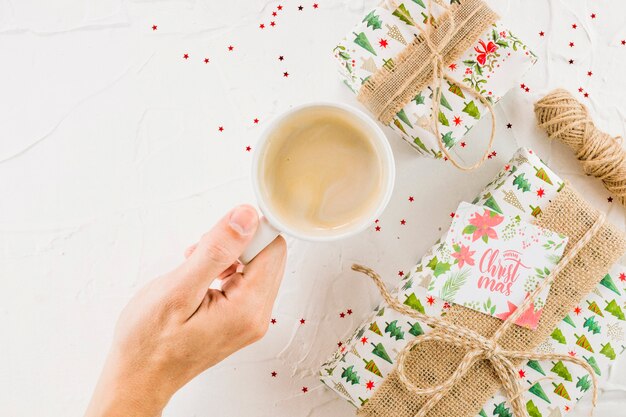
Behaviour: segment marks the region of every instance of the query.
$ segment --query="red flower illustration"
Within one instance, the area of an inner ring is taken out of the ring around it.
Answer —
[[[478,54],[476,59],[480,65],[485,65],[486,59],[488,54],[494,53],[498,48],[491,40],[487,45],[483,40],[479,40],[479,43],[482,48],[482,51],[479,46],[474,48]]]
[[[470,225],[466,226],[462,233],[467,234],[472,234],[472,241],[475,241],[481,238],[487,243],[489,238],[493,239],[497,239],[498,237],[494,227],[500,224],[505,218],[496,214],[496,213],[489,210],[485,210],[483,216],[478,213],[474,213],[473,217],[469,221]]]
[[[461,269],[464,265],[466,263],[471,266],[474,266],[475,262],[472,256],[474,255],[475,251],[470,251],[468,246],[461,245],[456,247],[455,246],[455,251],[450,255],[454,258],[458,260],[459,269],[460,267]]]

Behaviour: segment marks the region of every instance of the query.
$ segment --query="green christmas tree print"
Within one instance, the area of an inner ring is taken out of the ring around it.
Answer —
[[[623,312],[619,305],[617,303],[615,299],[614,299],[610,302],[609,302],[605,308],[605,311],[609,312],[620,320],[625,320],[625,317]]]
[[[577,380],[576,386],[580,391],[585,392],[591,387],[591,382],[589,378],[589,375],[584,375],[584,378],[578,377],[578,382]]]
[[[563,321],[568,324],[575,328],[577,327],[569,315],[566,315]]]
[[[374,31],[375,30],[379,29],[382,27],[382,23],[379,16],[375,14],[376,10],[372,10],[368,15],[366,15],[362,22],[367,22],[367,27],[372,27]]]
[[[525,173],[520,174],[514,177],[513,185],[516,185],[518,190],[522,190],[522,192],[526,192],[530,191],[530,185],[528,181],[525,177]]]
[[[355,38],[354,43],[360,46],[376,56],[377,55],[375,51],[369,41],[364,32],[360,32],[359,34],[355,33],[354,32]]]
[[[464,102],[465,106],[462,111],[472,117],[476,119],[480,119],[481,116],[478,108],[475,104],[473,100],[465,104]]]
[[[422,0],[413,0],[413,2],[419,5],[423,8],[427,8],[426,7]]]
[[[416,145],[421,149],[426,152],[428,152],[428,150],[422,141],[419,137],[413,137],[413,140]]]
[[[447,149],[450,149],[456,142],[455,138],[452,136],[452,132],[451,131],[444,134],[442,134],[442,141]]]
[[[485,411],[483,410],[485,409],[481,409],[478,415],[481,417],[488,417]]]
[[[406,8],[403,3],[398,6],[398,8],[391,14],[399,18],[400,20],[409,25],[414,26],[414,21],[409,12]]]
[[[389,333],[391,337],[396,339],[397,340],[404,339],[404,333],[401,328],[397,324],[397,320],[395,320],[390,323],[386,322],[385,333]]]
[[[458,85],[451,83],[448,81],[449,86],[448,91],[449,91],[458,96],[462,98],[465,98],[464,94],[462,90]]]
[[[538,361],[534,360],[530,360],[527,362],[527,366],[545,376],[546,374],[545,372]]]
[[[588,329],[588,330],[594,334],[597,334],[601,332],[601,327],[598,322],[595,321],[595,316],[589,316],[591,317],[585,319],[585,321],[583,325],[583,327]]]
[[[595,358],[596,357],[591,356],[588,358],[584,356],[583,355],[583,359],[594,369],[595,373],[599,376],[601,376],[601,371]]]
[[[602,317],[604,317],[602,311],[596,302],[596,301],[591,302],[587,301],[588,305],[588,309],[598,315]]]
[[[591,345],[585,335],[579,336],[575,334],[576,339],[577,337],[576,345],[577,345],[587,350],[592,353],[594,353],[594,351]]]
[[[375,321],[371,323],[369,327],[369,330],[381,336],[383,335],[378,326],[376,321]]]
[[[604,286],[619,295],[621,295],[621,294],[610,275],[611,274],[606,274],[604,278],[600,281],[600,284]]]
[[[406,323],[410,326],[410,328],[409,333],[414,336],[416,336],[416,337],[421,335],[424,334],[423,330],[419,322],[414,322],[416,323],[412,324],[409,322]]]
[[[387,353],[384,347],[381,343],[379,343],[375,345],[372,343],[370,344],[375,347],[374,348],[372,352],[372,353],[386,361],[392,364],[393,364],[392,360],[391,359]]]
[[[402,109],[396,114],[400,120],[410,127],[413,128],[413,127],[408,118],[404,110],[405,109]]]
[[[533,167],[536,171],[536,176],[541,179],[547,183],[551,185],[553,185],[553,184],[547,173],[543,167],[541,168]]]
[[[353,398],[346,389],[341,383],[337,382],[336,384],[335,382],[334,389],[337,391],[343,394],[348,398],[353,401],[354,401]]]
[[[453,111],[453,109],[445,97],[445,96],[442,92],[440,100],[441,107],[442,106],[446,108],[451,111]]]
[[[600,351],[600,353],[607,357],[611,360],[615,360],[616,356],[616,354],[610,343],[606,343],[608,344],[602,345],[601,344],[602,348]]]
[[[401,124],[399,119],[395,118],[393,120],[394,125],[401,131],[406,135],[407,133],[403,125]]]
[[[552,332],[551,336],[553,339],[557,341],[561,344],[566,344],[566,340],[562,332],[559,328],[557,328]]]
[[[540,205],[535,206],[529,205],[529,206],[531,210],[531,215],[535,217],[536,217],[543,212],[539,206]]]
[[[382,375],[379,369],[375,363],[373,359],[368,361],[365,359],[362,360],[365,362],[365,369],[371,372],[380,377],[382,377]]]
[[[413,100],[414,102],[415,100],[416,105],[424,104],[425,98],[421,93],[418,93]]]
[[[482,204],[487,207],[488,207],[494,211],[499,212],[497,213],[503,214],[502,210],[495,199],[491,194],[492,193],[488,193],[488,197],[486,201]]]
[[[558,361],[553,367],[550,371],[555,373],[567,381],[572,381],[572,377],[569,371],[562,361]]]
[[[404,304],[424,314],[425,310],[419,299],[416,297],[415,293],[411,293],[406,299],[404,302]]]
[[[360,380],[360,377],[358,376],[356,371],[354,371],[354,365],[349,366],[351,367],[346,368],[342,368],[343,370],[341,377],[347,379],[345,380],[353,385],[358,384]]]
[[[506,407],[506,402],[503,402],[496,405],[494,411],[493,410],[493,415],[499,417],[513,417],[513,416],[509,408]]]
[[[556,383],[552,383],[555,388],[554,393],[568,400],[571,400],[571,398],[565,387],[562,382],[557,385]]]
[[[529,417],[543,417],[541,413],[537,407],[532,400],[529,400],[526,404],[526,408],[529,415]]]
[[[450,126],[449,122],[444,113],[440,111],[438,117],[438,121],[440,124],[441,125],[448,127]]]
[[[541,387],[540,383],[534,383],[536,384],[532,385],[528,391],[540,398],[548,403],[552,403],[551,402],[542,387]]]

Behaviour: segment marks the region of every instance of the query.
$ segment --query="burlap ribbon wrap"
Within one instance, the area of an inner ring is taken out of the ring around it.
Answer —
[[[546,339],[556,326],[580,301],[584,296],[593,290],[609,269],[626,252],[626,240],[620,231],[603,220],[604,216],[592,207],[570,187],[566,186],[538,217],[535,224],[570,237],[562,260],[549,278],[553,282],[538,327],[533,330],[454,304],[444,317],[425,322],[435,328],[429,334],[418,337],[399,355],[397,368],[388,375],[369,401],[358,410],[358,416],[377,417],[475,417],[488,399],[502,387],[508,395],[515,417],[527,416],[517,378],[506,376],[527,359],[550,359],[556,355],[535,353],[535,348]],[[584,361],[571,357],[570,361],[588,370],[594,381],[594,403],[595,399],[595,374]],[[355,269],[366,273],[376,279],[377,275],[357,265]],[[402,304],[389,300],[392,309],[402,310]],[[377,284],[383,293],[389,295],[378,277]],[[432,387],[445,387],[433,391]],[[519,311],[526,310],[522,304]]]
[[[478,167],[487,157],[490,151],[495,131],[495,116],[490,102],[472,88],[446,74],[448,65],[459,59],[498,18],[497,14],[493,11],[481,0],[463,0],[462,3],[450,6],[447,11],[435,20],[431,20],[425,30],[405,14],[405,19],[416,27],[420,33],[395,59],[393,63],[387,64],[366,80],[359,91],[358,98],[383,124],[391,123],[395,115],[419,93],[429,86],[433,89],[433,105],[431,119],[433,132],[436,136],[442,153],[458,168],[466,170]],[[492,129],[488,147],[481,160],[469,168],[457,163],[449,154],[441,139],[438,126],[438,118],[442,85],[446,79],[483,103],[491,113]],[[396,9],[396,13],[402,13],[401,9]]]

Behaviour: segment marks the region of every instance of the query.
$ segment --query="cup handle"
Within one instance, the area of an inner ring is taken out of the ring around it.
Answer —
[[[266,217],[261,217],[259,223],[258,227],[251,241],[242,254],[239,259],[244,265],[249,263],[252,259],[275,239],[281,233],[275,227],[270,224]]]

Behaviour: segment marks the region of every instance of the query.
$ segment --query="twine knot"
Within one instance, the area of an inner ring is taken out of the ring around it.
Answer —
[[[592,226],[573,246],[550,273],[523,302],[500,326],[490,338],[470,329],[446,321],[441,317],[429,316],[402,303],[390,294],[379,275],[369,268],[354,264],[351,269],[365,274],[371,278],[377,286],[386,303],[395,311],[421,321],[423,324],[433,327],[434,331],[418,336],[407,344],[397,357],[397,375],[406,388],[419,395],[431,395],[414,417],[425,417],[428,413],[470,370],[476,362],[482,359],[489,361],[501,382],[515,417],[528,417],[528,413],[522,397],[523,391],[516,370],[517,360],[552,360],[569,362],[585,369],[591,376],[593,388],[593,402],[594,409],[597,402],[598,391],[595,371],[585,360],[565,354],[541,353],[518,350],[507,350],[499,345],[499,340],[527,309],[532,307],[535,300],[578,253],[596,234],[604,223],[605,216],[601,213]],[[405,364],[411,351],[418,345],[430,341],[446,343],[465,349],[465,355],[457,368],[447,380],[438,385],[427,387],[418,387],[405,369]]]
[[[616,196],[622,205],[626,205],[626,154],[622,147],[622,137],[614,137],[598,129],[592,120],[586,107],[572,96],[567,90],[557,89],[547,95],[535,104],[535,112],[539,126],[545,129],[550,139],[557,138],[574,150],[583,167],[584,172],[588,175],[601,179],[606,189]]]

